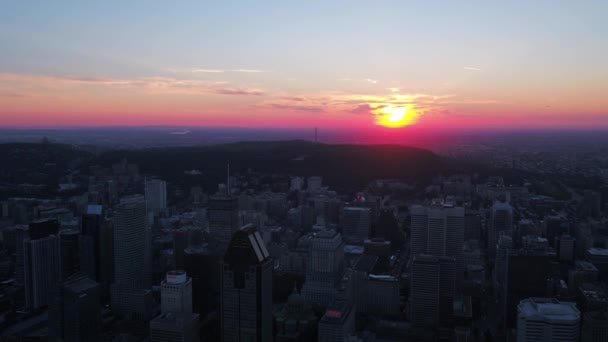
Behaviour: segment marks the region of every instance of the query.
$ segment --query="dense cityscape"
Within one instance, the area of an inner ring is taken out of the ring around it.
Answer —
[[[79,147],[44,141],[37,143],[9,143],[1,145],[4,155],[1,212],[1,333],[6,340],[43,336],[66,341],[515,341],[605,341],[608,335],[608,223],[607,219],[608,189],[600,175],[605,171],[605,154],[597,154],[598,162],[576,174],[579,182],[572,184],[572,174],[535,173],[513,154],[507,169],[501,169],[491,157],[474,167],[466,164],[423,178],[387,178],[371,164],[362,166],[380,174],[359,189],[340,186],[339,192],[325,179],[338,179],[332,174],[266,172],[205,157],[203,163],[222,172],[214,176],[204,169],[178,170],[177,176],[153,173],[131,160],[147,153],[156,164],[163,164],[159,150],[111,150],[90,155]],[[266,163],[274,163],[268,156],[278,155],[301,170],[312,170],[301,163],[334,146],[312,142],[251,142],[241,149]],[[424,165],[399,149],[390,151],[392,160],[403,158],[414,168]],[[469,157],[488,147],[463,145],[457,149]],[[40,184],[10,181],[17,178],[40,179]],[[344,162],[345,168],[334,171],[343,179],[350,163]],[[298,158],[300,145],[310,154]],[[296,158],[284,156],[284,145]],[[210,180],[220,179],[215,186],[204,186]],[[560,163],[546,156],[544,164]],[[177,148],[167,148],[168,153],[177,154]],[[217,148],[231,150],[231,143]],[[182,178],[194,178],[186,186]]]

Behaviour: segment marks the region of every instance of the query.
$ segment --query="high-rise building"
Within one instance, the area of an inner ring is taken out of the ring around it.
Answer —
[[[189,231],[186,229],[178,229],[173,232],[173,253],[175,260],[175,265],[176,269],[184,269],[184,250],[188,247],[189,235]]]
[[[566,262],[570,262],[570,263],[574,261],[575,253],[575,239],[569,235],[565,234],[558,238],[557,246],[557,250],[558,256],[560,261]]]
[[[152,259],[151,250],[151,231],[147,221],[146,206],[143,196],[132,196],[121,200],[114,213],[114,282],[112,286],[112,310],[119,314],[133,314],[138,317],[145,317],[151,313],[151,266]]]
[[[155,318],[150,323],[150,339],[154,342],[182,342],[195,341],[197,324],[199,315],[192,312],[192,279],[188,278],[186,271],[171,271],[166,274],[166,278],[161,284],[161,314]]]
[[[50,235],[45,237],[39,237],[36,239],[25,239],[23,242],[24,266],[24,280],[26,296],[26,307],[36,309],[50,304],[50,297],[61,277],[61,271],[59,249],[59,243],[56,235]]]
[[[582,331],[581,333],[582,341],[589,342],[604,342],[608,341],[608,312],[604,310],[597,311],[589,311],[584,313],[583,316]]]
[[[492,207],[490,220],[487,235],[487,242],[488,254],[492,257],[494,257],[496,252],[496,246],[499,234],[499,232],[504,231],[508,232],[511,236],[513,221],[513,207],[507,202],[503,202],[497,200]]]
[[[113,223],[105,218],[104,210],[101,205],[89,205],[81,219],[79,243],[80,263],[80,270],[91,279],[100,284],[103,302],[107,302],[107,295],[113,276]]]
[[[190,314],[192,313],[192,279],[188,278],[187,273],[184,271],[177,270],[168,272],[165,280],[161,282],[161,311],[166,313],[171,312],[177,314],[185,313]]]
[[[54,337],[62,341],[71,341],[75,342],[82,341],[99,341],[101,324],[100,309],[100,288],[98,284],[87,277],[79,276],[74,276],[63,282],[59,287],[49,313],[49,336]]]
[[[236,231],[229,244],[224,257],[223,264],[221,298],[221,330],[222,340],[226,342],[237,341],[269,341],[273,340],[272,313],[272,283],[273,263],[269,253],[257,229],[252,225],[247,225]]]
[[[357,244],[363,244],[364,240],[368,239],[371,226],[371,209],[363,207],[345,207],[342,211],[340,225],[344,239],[350,243]]]
[[[455,290],[454,284],[455,270],[455,259],[450,257],[440,257],[421,254],[414,257],[412,264],[411,284],[410,289],[411,320],[414,327],[419,328],[427,328],[436,329],[445,325],[452,315]]]
[[[207,313],[217,308],[219,303],[218,299],[220,291],[221,257],[211,251],[207,245],[193,246],[187,248],[184,253],[184,267],[188,274],[192,280],[193,302],[194,311],[199,313],[203,316]]]
[[[61,267],[61,275],[64,280],[76,273],[80,270],[79,243],[79,235],[77,231],[69,230],[63,230],[59,232]]]
[[[440,257],[429,255],[421,254],[414,257],[412,264],[412,271],[410,291],[411,317],[412,325],[418,328],[438,328],[445,325],[452,315],[454,296],[454,280],[455,262],[454,258],[446,257]]]
[[[450,257],[455,259],[455,288],[457,292],[461,292],[464,275],[464,256],[463,252],[464,238],[464,208],[460,207],[426,207],[415,205],[410,208],[411,218],[411,234],[410,243],[411,255],[424,254],[441,257],[443,256]]]
[[[329,305],[320,321],[318,325],[318,342],[342,342],[355,331],[355,309],[352,304],[345,300],[336,300]]]
[[[209,231],[212,239],[215,239],[223,249],[227,246],[234,232],[238,230],[239,226],[239,211],[238,198],[228,195],[219,194],[209,198],[209,207],[207,212],[209,224]]]
[[[156,179],[150,179],[145,181],[145,193],[146,207],[148,211],[153,212],[156,216],[162,211],[166,209],[167,205],[167,200],[166,183],[164,180]]]
[[[308,301],[325,307],[333,300],[336,293],[336,287],[342,278],[345,266],[344,259],[344,243],[340,234],[333,230],[325,230],[313,234],[310,246],[309,260],[307,264],[306,281],[303,286],[302,290],[302,294]]]
[[[15,280],[18,285],[24,285],[25,260],[24,245],[24,241],[29,238],[29,229],[26,225],[21,225],[16,227],[15,232],[15,253],[16,257],[15,264]]]
[[[580,323],[580,313],[575,303],[565,302],[560,302],[556,299],[548,298],[530,298],[521,301],[518,306],[517,329],[517,342],[547,341],[553,341],[574,342],[579,341]]]

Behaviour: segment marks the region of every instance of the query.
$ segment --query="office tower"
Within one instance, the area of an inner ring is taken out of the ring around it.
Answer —
[[[15,234],[15,253],[16,257],[15,264],[15,280],[18,285],[24,285],[24,275],[25,269],[24,260],[25,256],[24,251],[24,241],[29,238],[29,229],[26,225],[20,226],[16,227]]]
[[[546,253],[531,252],[523,250],[512,250],[509,254],[507,269],[507,275],[505,283],[506,300],[504,317],[505,317],[507,327],[514,327],[517,313],[517,305],[521,300],[533,297],[539,297],[546,296],[547,290],[547,280],[550,276],[551,270],[551,261],[549,257]]]
[[[49,312],[49,336],[65,342],[71,341],[75,342],[82,341],[99,341],[101,325],[100,309],[100,288],[98,284],[89,278],[81,276],[76,276],[68,279],[62,283],[59,287]]]
[[[221,330],[222,340],[226,342],[237,341],[271,341],[273,337],[272,316],[272,283],[273,263],[260,234],[253,225],[247,225],[236,231],[229,244],[223,259],[221,298]]]
[[[495,287],[501,290],[506,282],[508,261],[509,256],[509,252],[513,247],[513,241],[511,237],[504,232],[500,232],[496,249],[497,250],[496,255],[495,261],[494,276]]]
[[[167,201],[166,182],[162,180],[158,179],[151,179],[145,181],[145,192],[146,208],[149,212],[153,212],[156,216],[162,211],[166,209],[167,205]]]
[[[491,212],[490,221],[488,226],[487,239],[487,245],[489,257],[494,257],[496,252],[496,246],[499,234],[501,231],[508,232],[511,236],[513,217],[513,210],[511,206],[508,202],[496,201],[493,205]]]
[[[103,301],[107,302],[110,284],[112,283],[113,273],[113,223],[105,218],[104,208],[100,205],[89,205],[81,218],[80,235],[79,239],[80,267],[81,271],[89,278],[95,281],[100,285]]]
[[[228,195],[219,194],[209,198],[209,207],[207,212],[209,224],[209,231],[212,239],[218,242],[222,249],[225,249],[229,242],[233,234],[239,227],[239,214],[238,198]]]
[[[464,275],[464,256],[463,252],[464,238],[464,208],[460,207],[426,207],[415,205],[410,208],[411,218],[411,237],[410,241],[411,255],[424,254],[438,256],[445,256],[454,258],[456,270],[455,277],[455,288],[457,292],[461,292]]]
[[[155,318],[150,323],[150,339],[154,342],[180,342],[195,341],[197,324],[199,315],[192,312],[192,279],[188,278],[186,271],[171,271],[166,274],[166,278],[161,284],[161,314]]]
[[[63,230],[59,232],[61,267],[61,274],[63,281],[80,270],[79,245],[79,235],[77,231],[67,230]]]
[[[481,218],[478,211],[466,208],[465,211],[465,223],[464,240],[481,240]]]
[[[336,292],[336,286],[342,278],[344,271],[344,243],[340,234],[333,230],[327,230],[318,232],[313,234],[310,249],[309,260],[307,266],[306,279],[301,292],[308,301],[325,307],[334,299]]]
[[[565,302],[560,302],[556,299],[548,298],[529,298],[521,301],[518,306],[517,329],[517,342],[546,341],[562,341],[574,342],[579,341],[579,335],[580,313],[575,303]]]
[[[34,240],[52,235],[57,235],[59,231],[60,225],[57,219],[44,219],[42,220],[35,221],[29,224],[29,236],[31,240]]]
[[[565,234],[558,238],[558,241],[556,245],[557,249],[557,253],[560,261],[572,263],[574,261],[575,253],[575,239],[569,235]]]
[[[369,208],[359,207],[345,207],[342,212],[340,225],[342,230],[342,235],[347,242],[355,244],[362,244],[364,240],[368,239],[371,226],[371,211]]]
[[[436,329],[445,326],[452,315],[455,290],[454,284],[455,272],[455,259],[450,257],[440,257],[421,254],[414,257],[412,264],[411,284],[410,289],[411,320],[414,327],[423,329],[425,328]]]
[[[321,190],[322,186],[322,177],[316,176],[311,176],[307,178],[307,191],[310,192],[316,192]]]
[[[184,253],[184,268],[192,280],[193,303],[194,311],[199,313],[203,316],[207,313],[216,309],[219,301],[215,299],[219,295],[220,289],[221,258],[212,252],[206,244],[199,246],[192,246],[187,248]]]
[[[167,313],[171,312],[177,314],[192,314],[192,279],[188,278],[186,271],[177,270],[168,272],[165,280],[161,282],[161,311]]]
[[[354,266],[352,274],[354,302],[358,313],[368,314],[381,316],[386,315],[398,315],[400,312],[400,288],[401,288],[399,279],[391,275],[380,275],[374,274],[374,270],[379,257],[364,254],[359,259]]]
[[[592,263],[585,261],[577,260],[575,263],[574,269],[569,271],[568,278],[568,286],[571,291],[577,291],[579,288],[579,286],[586,282],[590,282],[589,283],[597,281],[599,272],[597,268]]]
[[[134,314],[138,317],[144,318],[150,314],[151,304],[151,292],[149,291],[151,283],[151,232],[147,221],[146,206],[143,196],[132,196],[123,199],[116,208],[114,214],[114,282],[112,286],[112,310],[118,314]]]
[[[26,307],[36,309],[50,304],[50,297],[61,277],[61,270],[59,250],[59,243],[56,235],[51,235],[44,237],[37,235],[38,239],[26,238],[23,242],[24,266],[24,280],[26,296]]]
[[[570,234],[569,223],[567,219],[564,215],[547,215],[543,221],[542,228],[544,235],[547,239],[550,246],[555,247],[554,243],[556,238],[564,234]]]
[[[318,325],[318,342],[343,342],[351,334],[355,332],[355,309],[352,304],[345,300],[336,300],[329,305],[320,321]]]
[[[188,229],[178,229],[173,232],[173,253],[175,260],[175,265],[176,269],[184,269],[184,250],[188,247],[189,233]]]
[[[400,248],[402,243],[405,239],[403,234],[400,229],[399,224],[392,209],[382,208],[384,209],[380,209],[372,235],[373,238],[385,238],[383,239],[391,242],[391,246],[393,250]]]

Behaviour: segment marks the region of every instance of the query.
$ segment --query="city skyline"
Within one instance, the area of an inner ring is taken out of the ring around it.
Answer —
[[[426,129],[498,128],[608,128],[608,99],[601,95],[608,90],[608,70],[603,59],[608,51],[602,32],[608,32],[608,24],[602,19],[608,5],[601,1],[557,3],[546,1],[497,4],[481,2],[426,4],[419,2],[384,2],[378,5],[364,2],[300,3],[266,2],[262,4],[183,2],[177,5],[154,2],[121,4],[114,2],[99,4],[64,1],[38,5],[16,2],[6,4],[0,16],[0,43],[7,48],[0,63],[0,127],[135,126],[144,125],[195,126],[300,127],[370,128],[378,127]]]

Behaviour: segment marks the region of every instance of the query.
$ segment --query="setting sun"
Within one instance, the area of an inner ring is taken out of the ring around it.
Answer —
[[[371,111],[376,117],[375,121],[377,125],[393,128],[397,128],[407,126],[415,123],[418,116],[414,109],[408,106],[386,105],[380,105],[375,109]]]

